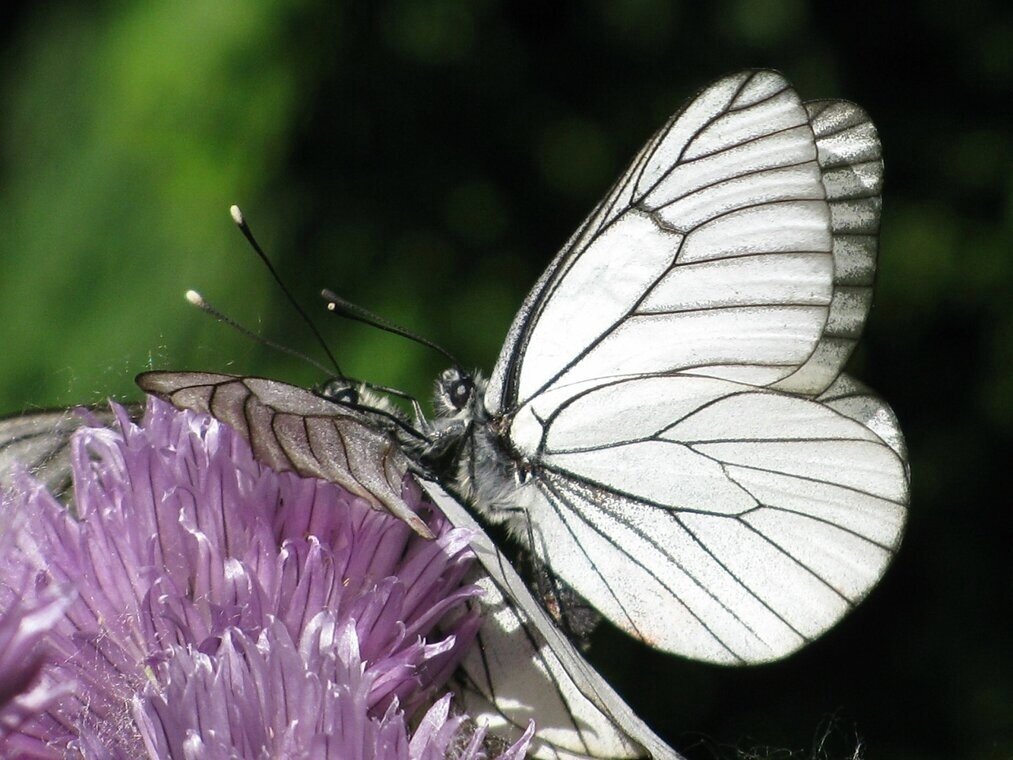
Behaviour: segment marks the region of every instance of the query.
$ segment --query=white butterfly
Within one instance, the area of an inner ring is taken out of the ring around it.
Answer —
[[[437,417],[423,461],[451,458],[445,475],[487,519],[507,522],[562,579],[619,627],[656,648],[719,664],[758,663],[783,657],[820,635],[860,601],[883,573],[899,543],[908,503],[909,479],[902,436],[890,407],[841,373],[870,307],[879,217],[882,164],[876,131],[862,109],[843,101],[802,102],[781,75],[767,70],[729,75],[703,91],[659,131],[549,266],[517,314],[488,385],[453,369],[438,380]]]
[[[802,102],[779,73],[753,70],[726,77],[702,91],[655,135],[550,265],[523,304],[488,383],[455,367],[439,377],[434,422],[420,421],[425,440],[399,434],[387,419],[271,381],[189,373],[148,373],[138,378],[142,388],[238,425],[263,462],[327,478],[357,457],[324,445],[333,416],[355,423],[365,446],[391,452],[381,472],[360,471],[372,504],[398,512],[391,488],[410,457],[492,520],[506,522],[531,551],[615,624],[654,647],[711,662],[737,664],[771,661],[791,653],[832,626],[876,584],[900,542],[908,502],[909,478],[902,435],[890,407],[842,372],[870,308],[883,168],[876,131],[862,109],[843,101]],[[540,721],[538,757],[677,757],[621,701],[560,634],[483,533],[475,544],[493,611],[482,632],[484,646],[465,663],[465,703],[471,713],[496,725],[524,726],[530,716]],[[473,523],[439,483],[420,482],[456,525]]]

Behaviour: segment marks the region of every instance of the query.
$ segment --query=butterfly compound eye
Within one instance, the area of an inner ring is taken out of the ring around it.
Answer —
[[[334,395],[333,400],[339,403],[350,404],[357,404],[359,399],[357,391],[352,388],[346,388],[339,391]]]
[[[330,381],[320,389],[319,394],[325,398],[336,403],[357,405],[359,401],[359,395],[357,389],[339,381]]]
[[[470,399],[474,388],[473,382],[468,377],[462,377],[452,382],[448,388],[448,396],[451,403],[455,409],[460,410],[464,408]]]

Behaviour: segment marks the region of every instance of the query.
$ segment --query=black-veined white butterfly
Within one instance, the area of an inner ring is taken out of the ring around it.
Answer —
[[[143,388],[189,408],[204,408],[227,422],[235,419],[268,464],[326,477],[332,452],[315,444],[294,424],[274,424],[277,409],[296,419],[349,415],[380,441],[399,439],[399,449],[492,520],[505,521],[536,556],[615,624],[654,647],[706,661],[731,664],[766,662],[791,653],[832,626],[875,585],[899,544],[908,502],[909,478],[902,435],[890,407],[842,372],[869,310],[877,244],[882,164],[876,130],[860,107],[841,101],[803,102],[775,71],[749,71],[726,77],[702,91],[657,133],[549,266],[517,315],[488,383],[455,367],[438,380],[437,415],[421,443],[361,409],[350,410],[280,383],[184,373],[147,373],[138,379]],[[471,661],[465,698],[492,722],[526,722],[530,708],[547,720],[538,757],[675,757],[594,673],[553,626],[492,545],[478,543],[494,606],[486,648]],[[421,483],[455,523],[471,520],[439,483]],[[513,657],[538,662],[539,679],[511,680]],[[288,405],[298,390],[312,406]],[[249,414],[250,402],[268,411]]]

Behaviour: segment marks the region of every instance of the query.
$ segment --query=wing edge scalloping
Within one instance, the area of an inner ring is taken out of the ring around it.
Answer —
[[[832,299],[823,335],[813,348],[810,359],[790,375],[774,383],[769,387],[793,393],[816,396],[826,391],[841,373],[862,335],[871,305],[878,253],[878,235],[884,167],[881,142],[874,124],[865,110],[850,101],[834,99],[820,99],[804,102],[814,134],[821,175],[831,213],[832,249],[834,268],[833,290],[836,297],[839,286],[862,291],[860,313],[856,327],[835,332],[833,327],[840,324],[847,305]],[[855,160],[843,158],[831,148],[835,138],[844,133],[864,129],[869,133],[855,141],[861,144]],[[854,230],[849,217],[838,212],[856,201],[871,218],[871,227]],[[871,183],[873,191],[870,195],[841,186],[840,175],[859,176],[856,166],[870,171],[869,180],[855,183],[860,189]]]

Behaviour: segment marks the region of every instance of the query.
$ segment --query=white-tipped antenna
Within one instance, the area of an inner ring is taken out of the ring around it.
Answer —
[[[328,368],[304,354],[265,338],[257,334],[230,318],[210,304],[201,294],[193,290],[189,290],[184,294],[187,301],[202,311],[254,341],[260,344],[306,361],[326,375],[330,375]],[[384,410],[362,405],[355,401],[345,401],[343,405],[360,411],[372,413],[385,417],[412,436],[425,441],[425,435],[409,425],[398,417]],[[375,384],[343,377],[350,387],[361,386],[376,391],[393,395],[411,401],[413,408],[419,419],[424,417],[416,399],[403,391]]]
[[[187,301],[212,317],[237,331],[241,334],[260,344],[306,361],[326,375],[330,374],[330,369],[303,353],[277,343],[261,336],[232,319],[211,305],[201,294],[194,290],[186,290],[185,297]]]
[[[290,304],[297,312],[316,338],[335,370],[339,378],[346,379],[333,354],[313,322],[302,308],[289,290],[255,238],[241,210],[237,205],[233,204],[230,208],[230,214],[233,220],[281,290]]]
[[[286,286],[256,240],[239,206],[234,204],[229,209],[231,217],[285,295],[289,303],[293,306],[316,337],[337,372],[337,377],[353,385],[361,385],[376,391],[389,394],[410,401],[414,411],[419,419],[424,419],[418,401],[411,395],[399,390],[349,378],[343,373],[323,338],[310,318],[300,306]],[[191,290],[186,293],[187,300],[221,321],[262,344],[305,359],[325,373],[330,374],[326,368],[303,354],[268,340],[243,327],[214,308],[198,293]],[[383,410],[346,402],[346,406],[385,417],[414,437],[425,440],[425,436],[397,417]],[[335,301],[342,301],[334,296]]]

